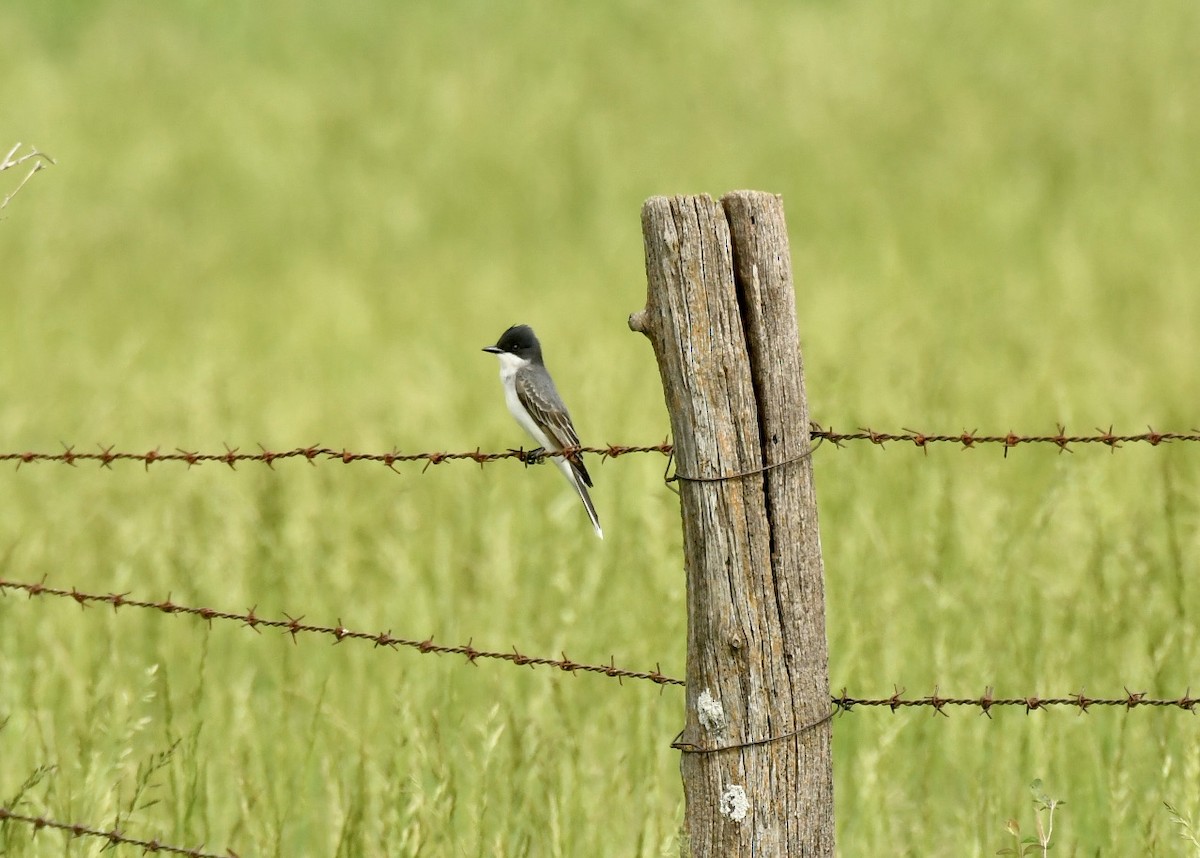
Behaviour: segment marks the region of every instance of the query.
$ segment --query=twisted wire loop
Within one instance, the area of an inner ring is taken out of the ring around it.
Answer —
[[[735,480],[768,472],[774,469],[799,462],[810,458],[823,441],[823,438],[817,438],[815,443],[811,443],[808,449],[797,455],[777,462],[769,463],[759,467],[728,474],[705,476],[695,476],[682,474],[677,471],[673,474],[663,476],[667,484],[678,481],[702,483],[711,483]],[[668,472],[673,458],[673,452],[668,458]]]
[[[66,823],[49,818],[43,815],[33,816],[20,813],[11,808],[0,806],[0,826],[10,823],[21,823],[33,826],[35,836],[40,830],[47,829],[62,831],[74,837],[91,837],[106,841],[105,849],[121,846],[132,846],[140,848],[144,854],[159,853],[186,856],[190,858],[237,858],[237,854],[231,848],[220,854],[206,852],[203,845],[191,848],[172,845],[155,838],[149,840],[126,835],[117,827],[108,830],[80,823]]]
[[[404,453],[394,448],[389,452],[365,452],[314,445],[273,451],[259,444],[259,452],[245,452],[225,444],[225,451],[204,452],[179,448],[164,453],[160,446],[145,452],[119,451],[112,445],[97,445],[97,450],[76,450],[75,446],[64,444],[61,452],[18,451],[0,452],[0,462],[15,462],[17,467],[39,463],[60,463],[72,466],[93,462],[110,469],[115,462],[138,462],[148,470],[151,465],[170,462],[185,463],[189,468],[206,463],[222,463],[233,469],[244,463],[262,463],[273,469],[276,462],[298,460],[314,465],[324,462],[356,463],[365,462],[381,464],[394,471],[397,464],[424,462],[422,472],[431,466],[454,461],[471,461],[481,466],[504,460],[516,460],[526,465],[540,464],[547,458],[544,451],[519,448],[500,451],[425,451]],[[865,442],[884,449],[891,442],[910,444],[927,452],[930,446],[941,444],[970,449],[983,446],[1001,446],[1006,457],[1010,449],[1024,445],[1050,445],[1062,452],[1072,452],[1072,445],[1102,445],[1115,450],[1131,444],[1146,444],[1154,448],[1174,442],[1200,442],[1200,429],[1183,432],[1159,432],[1152,429],[1137,434],[1114,434],[1112,427],[1089,434],[1068,434],[1061,424],[1053,434],[982,434],[975,430],[952,433],[930,433],[907,429],[897,432],[881,432],[866,426],[851,432],[839,432],[815,422],[810,424],[810,440],[818,443],[826,441],[839,448],[850,442]],[[564,448],[561,452],[568,456],[580,454],[595,455],[604,460],[639,454],[673,455],[674,446],[666,441],[658,444],[633,446],[612,444],[599,447],[580,446]],[[708,477],[677,476],[680,480],[717,481],[759,473],[810,456],[812,449],[797,457],[735,475]]]
[[[290,635],[294,642],[299,634],[322,635],[332,638],[335,645],[347,640],[371,642],[377,647],[414,649],[423,654],[444,654],[463,655],[469,664],[482,660],[497,660],[530,667],[549,666],[571,674],[580,672],[599,674],[622,681],[626,679],[643,680],[662,686],[685,684],[683,680],[664,675],[657,664],[654,671],[638,671],[617,667],[613,659],[607,664],[591,664],[574,661],[564,653],[558,659],[525,655],[514,647],[511,651],[492,651],[475,648],[470,640],[464,645],[443,645],[435,643],[432,636],[419,640],[393,636],[390,631],[374,633],[347,629],[339,619],[336,627],[304,623],[304,615],[294,617],[284,612],[285,619],[272,619],[258,616],[254,607],[243,613],[216,610],[211,608],[181,605],[168,598],[158,602],[130,598],[128,593],[95,594],[49,586],[42,582],[33,583],[12,581],[0,578],[0,592],[17,591],[26,593],[30,598],[46,596],[71,599],[84,608],[95,603],[110,605],[115,611],[124,608],[148,609],[171,615],[180,614],[198,616],[211,624],[214,620],[235,622],[260,632],[263,628],[280,630]]]
[[[760,746],[788,739],[797,737],[829,722],[841,710],[835,705],[827,714],[818,719],[793,730],[781,734],[712,747],[701,746],[682,740],[683,730],[679,733],[671,744],[671,747],[684,753],[707,754]]]

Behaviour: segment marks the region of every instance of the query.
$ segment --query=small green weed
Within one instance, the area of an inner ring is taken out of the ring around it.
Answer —
[[[1030,785],[1035,808],[1035,821],[1036,835],[1029,835],[1022,837],[1019,823],[1015,818],[1007,820],[1006,829],[1014,839],[1014,845],[997,850],[997,855],[1027,856],[1032,855],[1047,855],[1051,845],[1055,809],[1064,804],[1063,800],[1050,798],[1043,790],[1043,782],[1036,778]]]

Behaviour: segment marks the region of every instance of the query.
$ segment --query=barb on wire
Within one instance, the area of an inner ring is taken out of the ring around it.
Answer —
[[[237,858],[237,854],[231,848],[220,854],[206,852],[203,845],[192,848],[181,847],[162,842],[157,838],[147,840],[126,835],[117,827],[107,830],[93,826],[77,823],[65,823],[43,816],[33,816],[20,813],[11,808],[0,806],[0,826],[10,822],[24,823],[33,827],[35,834],[45,828],[64,832],[74,837],[92,837],[108,841],[104,849],[120,846],[132,846],[140,848],[144,854],[153,853],[162,853],[185,856],[192,858]]]
[[[905,689],[897,688],[890,698],[851,698],[844,689],[831,700],[840,712],[849,712],[855,707],[887,707],[893,712],[907,708],[926,708],[947,717],[946,707],[961,707],[978,708],[981,714],[991,717],[991,709],[998,707],[1012,707],[1024,709],[1027,714],[1039,710],[1055,708],[1075,708],[1079,714],[1086,714],[1091,707],[1115,707],[1130,710],[1138,708],[1174,708],[1195,713],[1200,699],[1190,696],[1190,687],[1180,698],[1153,698],[1142,692],[1132,692],[1125,688],[1124,695],[1105,698],[1087,696],[1083,690],[1059,697],[1041,697],[1034,695],[1019,697],[995,697],[993,687],[988,686],[979,698],[943,697],[936,686],[933,694],[925,697],[905,698]]]
[[[226,445],[224,451],[204,452],[179,448],[164,453],[160,446],[145,452],[117,451],[114,446],[97,445],[96,450],[77,450],[75,445],[64,445],[62,452],[26,451],[0,452],[0,462],[15,462],[17,467],[39,463],[60,463],[72,466],[91,462],[110,469],[114,463],[139,462],[148,470],[151,465],[170,462],[185,463],[189,468],[206,463],[224,464],[233,469],[244,463],[262,463],[273,469],[276,462],[296,460],[315,465],[321,462],[357,463],[362,462],[379,463],[394,471],[397,464],[424,462],[424,469],[450,461],[471,461],[481,466],[503,460],[516,460],[528,466],[542,463],[548,458],[542,450],[511,449],[502,451],[425,451],[405,453],[394,448],[389,452],[365,452],[314,445],[273,451],[261,445],[257,453]],[[881,432],[868,427],[842,433],[814,422],[810,424],[810,440],[818,443],[826,441],[837,447],[849,442],[868,442],[883,449],[889,442],[903,442],[928,452],[930,446],[940,444],[970,449],[987,445],[1003,447],[1005,457],[1010,449],[1023,445],[1052,445],[1062,452],[1071,452],[1072,445],[1099,444],[1114,450],[1129,444],[1143,443],[1155,447],[1174,442],[1200,442],[1200,429],[1183,432],[1159,432],[1149,428],[1145,433],[1119,434],[1101,428],[1090,434],[1068,434],[1061,424],[1054,434],[983,434],[976,430],[953,433],[930,433],[907,429],[897,432]],[[670,457],[675,447],[666,441],[658,444],[633,446],[612,444],[600,447],[567,447],[563,455],[588,454],[611,460],[629,455],[652,453]],[[783,462],[750,471],[746,475],[789,463]],[[678,477],[705,482],[705,477]],[[724,480],[730,477],[716,477],[712,480]]]
[[[201,617],[211,625],[213,620],[232,621],[258,631],[264,628],[280,630],[292,636],[293,641],[301,634],[323,635],[332,638],[335,645],[349,639],[370,642],[377,647],[414,649],[422,653],[463,655],[470,664],[482,659],[498,660],[531,667],[548,666],[573,674],[577,672],[601,674],[621,681],[625,679],[647,680],[661,686],[686,684],[682,680],[664,675],[657,664],[654,671],[635,671],[617,667],[611,658],[608,665],[576,662],[563,653],[560,659],[529,656],[521,653],[514,647],[510,652],[476,649],[470,640],[464,645],[443,645],[435,643],[432,636],[423,640],[394,637],[390,631],[375,633],[347,629],[339,619],[336,627],[304,623],[304,615],[293,617],[285,612],[286,619],[271,619],[258,616],[254,607],[243,613],[231,612],[174,603],[168,598],[159,602],[128,598],[128,593],[93,594],[49,586],[42,582],[34,583],[10,581],[0,578],[0,593],[11,591],[25,592],[30,598],[44,596],[68,598],[85,608],[94,603],[111,605],[114,611],[127,607],[155,610],[167,614],[183,614]]]

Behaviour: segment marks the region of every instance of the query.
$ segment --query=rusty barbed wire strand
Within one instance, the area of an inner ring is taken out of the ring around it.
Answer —
[[[991,720],[991,709],[998,707],[1021,707],[1027,715],[1035,711],[1057,707],[1072,707],[1085,715],[1092,706],[1124,708],[1129,711],[1139,707],[1174,708],[1195,713],[1200,699],[1191,697],[1190,688],[1179,698],[1150,698],[1143,692],[1131,692],[1125,687],[1125,697],[1107,698],[1087,697],[1082,690],[1065,697],[1042,698],[1035,695],[1020,697],[998,698],[990,685],[980,698],[961,698],[941,697],[936,686],[933,694],[923,698],[905,698],[903,689],[898,688],[890,698],[851,698],[844,688],[839,695],[831,697],[832,710],[820,718],[783,733],[711,746],[698,745],[682,738],[685,731],[680,731],[671,744],[672,748],[686,754],[711,754],[770,744],[798,737],[831,721],[836,715],[848,713],[856,706],[889,708],[893,713],[901,709],[927,708],[945,717],[950,717],[945,710],[948,706],[976,707]]]
[[[572,673],[580,671],[599,674],[614,678],[644,680],[663,686],[684,686],[685,680],[663,674],[659,666],[652,672],[630,670],[616,667],[612,659],[608,665],[575,662],[563,654],[561,659],[526,656],[514,648],[511,652],[479,650],[470,643],[454,646],[435,644],[432,637],[422,640],[398,638],[387,632],[373,633],[350,630],[340,623],[334,627],[302,623],[303,616],[276,620],[259,617],[253,608],[243,614],[178,604],[168,599],[158,602],[128,598],[128,593],[93,594],[38,583],[16,582],[0,578],[0,595],[12,591],[25,592],[29,597],[48,596],[70,599],[85,608],[92,603],[109,604],[115,609],[133,607],[154,610],[168,614],[186,614],[200,617],[210,623],[214,620],[232,621],[256,630],[263,628],[279,629],[295,638],[300,634],[330,635],[336,643],[349,639],[372,642],[376,647],[409,648],[424,653],[463,655],[470,664],[480,659],[493,659],[531,667],[548,666]],[[1088,697],[1083,690],[1058,697],[1023,696],[998,698],[990,685],[976,698],[942,696],[936,685],[933,694],[922,697],[904,697],[905,689],[897,688],[892,696],[881,698],[851,697],[845,689],[830,698],[838,713],[848,713],[856,707],[886,707],[891,710],[927,708],[946,716],[946,707],[972,707],[989,716],[993,708],[1016,707],[1029,712],[1054,708],[1074,708],[1085,714],[1091,707],[1148,708],[1175,708],[1196,713],[1200,698],[1190,696],[1190,687],[1180,698],[1153,698],[1142,692],[1131,692],[1125,687],[1123,697]]]
[[[1138,708],[1176,708],[1196,714],[1200,699],[1190,696],[1190,687],[1178,698],[1153,698],[1142,692],[1131,692],[1126,686],[1123,697],[1088,697],[1082,690],[1060,697],[1041,697],[1034,695],[1019,697],[996,697],[992,686],[986,687],[984,694],[977,698],[942,697],[936,685],[933,694],[925,697],[905,698],[905,689],[897,688],[892,696],[887,698],[853,698],[843,689],[840,694],[832,697],[833,705],[843,713],[851,711],[854,707],[887,707],[893,712],[903,708],[927,708],[947,717],[946,707],[973,707],[990,718],[992,708],[1016,707],[1025,709],[1026,714],[1039,710],[1054,708],[1076,708],[1080,714],[1086,714],[1091,707],[1116,707],[1132,710]]]
[[[239,447],[225,446],[224,452],[203,452],[178,448],[164,453],[159,446],[146,452],[116,451],[113,446],[97,445],[97,451],[77,451],[74,445],[64,444],[61,453],[30,451],[0,453],[0,462],[15,462],[17,466],[46,462],[75,466],[82,462],[94,462],[109,469],[116,462],[139,462],[146,468],[156,463],[181,462],[191,467],[207,463],[221,463],[234,469],[241,463],[261,463],[273,468],[276,461],[303,460],[314,466],[319,462],[377,463],[394,470],[398,463],[424,462],[426,467],[452,461],[471,461],[480,465],[511,459],[530,465],[542,463],[547,457],[543,451],[519,448],[500,451],[425,451],[404,453],[394,448],[389,452],[359,452],[316,445],[273,451],[259,444],[259,452],[242,452]],[[1010,449],[1023,445],[1053,445],[1061,452],[1070,452],[1073,445],[1100,444],[1114,450],[1129,444],[1146,444],[1156,447],[1173,442],[1200,442],[1200,429],[1181,432],[1159,432],[1150,428],[1144,433],[1116,434],[1111,430],[1097,429],[1092,434],[1067,434],[1065,427],[1058,424],[1055,434],[982,434],[975,430],[952,433],[930,433],[907,429],[896,432],[881,432],[866,426],[851,432],[839,432],[814,422],[810,426],[810,440],[827,441],[837,447],[849,442],[867,442],[882,448],[892,442],[910,444],[927,452],[930,446],[939,444],[959,446],[964,449],[990,445],[1003,447],[1005,456]],[[595,455],[604,460],[649,453],[670,456],[674,451],[674,445],[666,441],[652,445],[615,445],[565,448],[563,453]]]
[[[1153,447],[1176,441],[1200,442],[1200,429],[1183,432],[1158,432],[1147,426],[1147,432],[1132,434],[1114,434],[1111,426],[1106,430],[1098,428],[1091,434],[1067,434],[1064,424],[1056,424],[1055,434],[1020,434],[1010,431],[1004,434],[980,434],[978,430],[964,431],[960,433],[928,433],[905,428],[898,432],[880,432],[865,426],[853,432],[840,433],[813,422],[810,426],[810,438],[828,441],[838,448],[845,442],[866,441],[881,448],[890,442],[907,442],[927,452],[930,445],[937,444],[957,445],[965,449],[986,445],[1002,445],[1006,457],[1009,450],[1018,446],[1044,444],[1056,446],[1060,452],[1071,452],[1070,445],[1089,444],[1102,444],[1114,450],[1128,444],[1146,443]]]
[[[18,466],[43,462],[57,462],[73,466],[81,462],[96,462],[102,467],[110,468],[114,462],[141,462],[148,469],[150,465],[163,462],[184,462],[190,467],[206,463],[222,463],[235,470],[238,464],[249,462],[261,463],[273,468],[276,461],[301,459],[313,465],[323,461],[336,461],[346,464],[361,462],[379,463],[394,470],[397,463],[424,462],[426,468],[449,461],[469,460],[481,465],[508,459],[515,459],[527,465],[540,463],[548,457],[539,450],[513,449],[495,452],[477,450],[460,452],[434,451],[403,453],[395,449],[387,453],[357,452],[314,445],[277,451],[269,450],[260,445],[260,452],[241,452],[239,448],[226,445],[225,451],[207,453],[176,448],[174,452],[163,452],[158,448],[142,453],[114,450],[113,446],[98,445],[97,452],[77,452],[73,445],[65,445],[61,453],[49,453],[32,451],[0,453],[0,462],[13,461]],[[674,448],[666,442],[657,445],[641,446],[610,445],[603,447],[564,447],[564,454],[593,454],[609,460],[632,454],[657,453],[668,456]]]
[[[205,852],[203,844],[194,848],[176,846],[161,842],[157,837],[149,840],[128,836],[116,827],[108,830],[80,823],[65,823],[47,817],[43,815],[33,816],[20,813],[11,808],[0,806],[0,826],[9,822],[17,822],[34,826],[34,835],[45,828],[64,832],[74,837],[92,837],[107,840],[104,850],[118,846],[132,846],[140,848],[144,854],[161,853],[188,856],[192,858],[239,858],[231,848],[220,854]]]
[[[128,593],[94,594],[48,586],[43,582],[33,583],[12,581],[0,578],[0,593],[11,591],[25,592],[29,597],[50,596],[70,599],[85,608],[94,603],[111,605],[115,611],[124,607],[148,609],[171,615],[182,614],[197,616],[211,624],[213,620],[232,621],[258,631],[263,628],[278,629],[292,636],[293,642],[299,634],[325,635],[333,638],[335,644],[348,640],[368,641],[379,647],[415,649],[423,654],[442,654],[463,655],[470,664],[482,659],[497,660],[530,667],[548,666],[573,674],[579,671],[604,675],[621,681],[625,679],[646,680],[662,686],[685,684],[683,680],[664,675],[657,664],[654,671],[636,671],[617,667],[612,658],[608,665],[576,662],[563,653],[560,659],[529,656],[521,653],[514,646],[511,652],[482,650],[474,647],[471,639],[464,645],[443,645],[434,643],[433,636],[420,640],[392,636],[390,631],[375,633],[352,630],[343,626],[339,618],[337,627],[303,623],[304,615],[293,617],[285,612],[286,619],[271,619],[257,616],[255,607],[244,613],[231,612],[174,603],[170,598],[157,602],[128,598]]]

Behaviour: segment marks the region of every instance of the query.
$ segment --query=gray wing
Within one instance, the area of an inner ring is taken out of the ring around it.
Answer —
[[[559,448],[580,446],[580,442],[566,408],[548,376],[548,385],[537,383],[528,373],[518,373],[514,380],[517,397],[533,419]],[[568,457],[571,467],[588,487],[593,485],[579,453]]]

